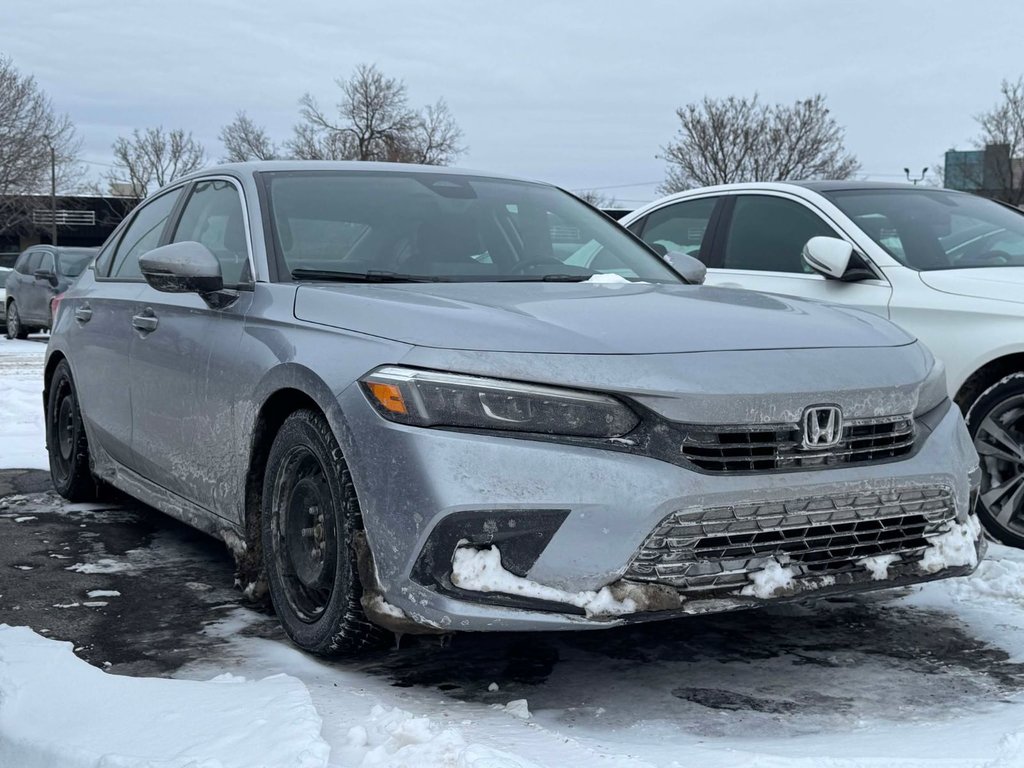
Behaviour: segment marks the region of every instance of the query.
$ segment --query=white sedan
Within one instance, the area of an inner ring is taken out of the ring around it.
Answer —
[[[691,190],[661,199],[626,216],[620,222],[661,253],[676,252],[696,257],[708,267],[707,284],[798,296],[860,307],[893,320],[925,342],[945,364],[949,394],[963,410],[982,461],[983,477],[978,511],[990,534],[1005,543],[1024,548],[1024,212],[962,192],[906,185],[835,181],[829,182],[735,184]]]

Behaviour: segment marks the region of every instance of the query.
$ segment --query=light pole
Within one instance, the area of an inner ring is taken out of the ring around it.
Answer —
[[[911,182],[915,186],[924,179],[927,173],[927,167],[922,169],[920,177],[911,178],[909,168],[904,168],[904,170],[907,180]]]
[[[50,137],[44,137],[48,146],[50,155],[51,177],[51,244],[55,246],[58,244],[57,235],[57,219],[56,196],[56,160],[55,151]]]

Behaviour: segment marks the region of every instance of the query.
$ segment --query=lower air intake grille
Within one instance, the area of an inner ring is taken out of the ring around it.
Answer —
[[[803,573],[825,575],[862,567],[856,563],[863,558],[887,554],[916,555],[927,546],[929,538],[941,532],[956,516],[952,494],[947,488],[927,488],[884,493],[871,493],[708,508],[698,512],[684,511],[673,513],[650,535],[632,561],[626,574],[626,579],[664,583],[684,591],[717,592],[746,584],[750,573],[761,569],[772,559],[800,566]]]

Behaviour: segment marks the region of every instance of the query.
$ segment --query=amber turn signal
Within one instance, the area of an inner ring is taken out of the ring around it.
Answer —
[[[393,413],[400,414],[407,414],[407,408],[401,391],[397,385],[377,382],[367,382],[366,385],[373,396],[384,409]]]

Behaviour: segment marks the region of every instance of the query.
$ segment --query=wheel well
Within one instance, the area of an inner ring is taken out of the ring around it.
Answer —
[[[49,402],[49,396],[50,384],[55,370],[61,361],[65,360],[64,354],[60,352],[54,352],[47,361],[44,373],[44,381],[43,398],[44,415],[45,417]]]
[[[977,398],[981,394],[990,386],[1006,376],[1016,372],[1024,371],[1024,353],[1015,353],[991,361],[975,372],[966,380],[957,393],[955,399],[957,404],[965,414]]]
[[[254,597],[266,590],[261,571],[261,519],[263,482],[270,449],[274,439],[285,420],[295,411],[309,409],[322,413],[322,410],[312,398],[300,390],[288,388],[275,391],[263,404],[257,417],[253,431],[245,491],[245,520],[246,552],[238,558],[239,574],[243,589],[248,588]]]

